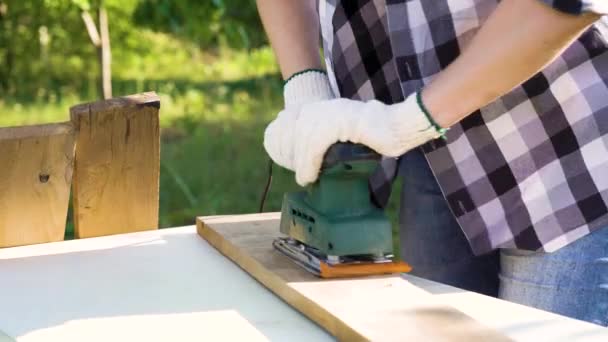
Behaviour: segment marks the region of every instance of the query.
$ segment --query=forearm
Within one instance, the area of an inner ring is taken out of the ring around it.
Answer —
[[[278,61],[283,77],[287,78],[299,71],[312,68],[321,68],[321,64],[319,52],[319,23],[315,0],[257,0],[257,6],[262,22]]]
[[[524,82],[554,60],[558,56],[591,24],[598,19],[597,15],[589,14],[573,16],[560,13],[536,0],[503,0],[459,57],[436,77],[423,91],[423,101],[440,126],[448,127],[461,120],[469,114],[498,98]]]

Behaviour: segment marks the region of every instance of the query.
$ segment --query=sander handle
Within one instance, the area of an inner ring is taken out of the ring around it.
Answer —
[[[327,169],[332,167],[339,163],[346,163],[354,161],[369,160],[380,160],[382,156],[365,145],[346,142],[340,142],[331,146],[327,151],[324,157],[321,170]]]

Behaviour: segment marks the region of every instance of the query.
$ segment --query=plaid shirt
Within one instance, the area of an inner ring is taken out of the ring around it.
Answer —
[[[588,30],[551,64],[523,84],[497,100],[475,112],[451,128],[447,135],[447,141],[435,140],[422,147],[447,201],[475,253],[482,254],[498,248],[516,248],[530,250],[554,251],[597,229],[608,225],[608,43],[600,28],[601,20]],[[363,100],[377,99],[387,103],[398,102],[426,84],[457,57],[498,4],[498,0],[321,0],[319,8],[326,64],[333,90],[342,97]],[[608,14],[608,0],[542,0],[557,10],[574,14],[590,11]],[[396,166],[395,160],[386,159],[370,183],[379,197],[386,197]]]

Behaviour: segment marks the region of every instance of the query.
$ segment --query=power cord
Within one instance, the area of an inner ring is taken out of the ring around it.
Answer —
[[[266,183],[260,202],[259,209],[259,213],[262,213],[264,210],[264,206],[268,193],[270,189],[272,180],[273,162],[270,158],[268,161],[268,174]]]

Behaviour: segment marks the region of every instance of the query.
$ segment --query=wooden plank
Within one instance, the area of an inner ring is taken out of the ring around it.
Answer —
[[[63,240],[65,229],[73,167],[74,151],[74,138],[71,123],[52,124],[17,127],[0,128],[0,189],[0,247],[7,247]]]
[[[80,238],[115,234],[154,229],[158,229],[160,148],[159,112],[160,104],[158,96],[152,92],[74,106],[70,109],[72,121],[77,131],[77,138],[74,177],[74,201],[75,235]]]
[[[385,276],[336,280],[322,280],[311,275],[296,266],[272,248],[271,241],[279,235],[278,214],[262,214],[204,218],[197,218],[197,233],[273,292],[340,340],[406,341],[475,341],[480,340],[503,341],[510,340],[505,336],[484,326],[461,312],[438,301],[433,296],[399,276]]]

